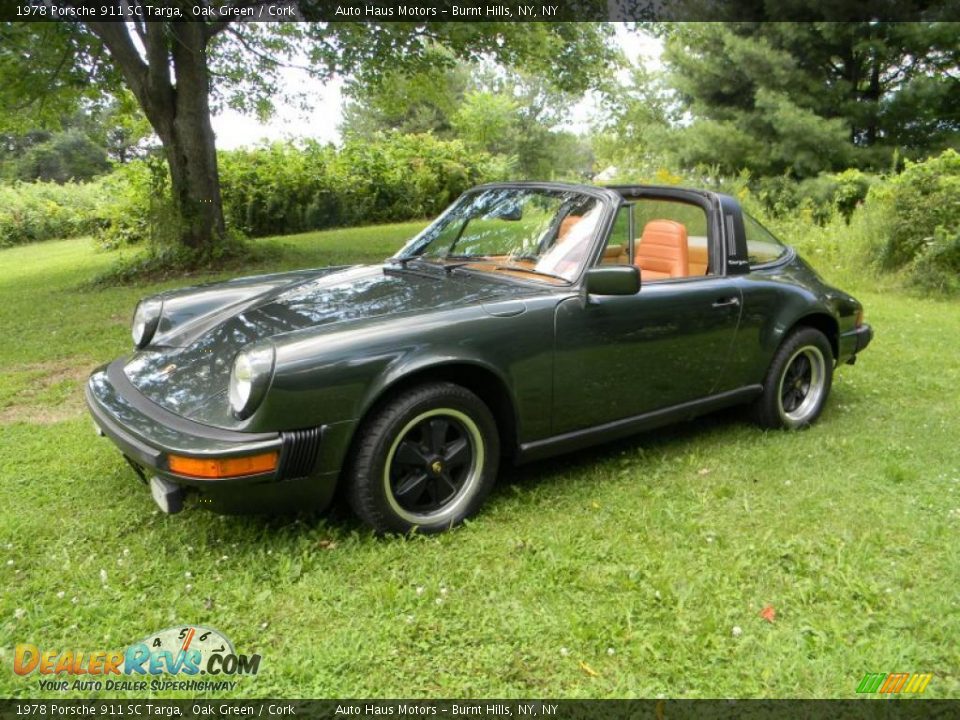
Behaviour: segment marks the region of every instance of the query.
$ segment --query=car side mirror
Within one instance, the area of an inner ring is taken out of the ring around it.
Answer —
[[[639,292],[641,286],[639,269],[632,265],[611,265],[591,268],[587,271],[585,286],[588,295],[601,295],[614,296],[633,295]]]

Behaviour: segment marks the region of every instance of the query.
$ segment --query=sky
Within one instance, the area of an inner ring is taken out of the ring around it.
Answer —
[[[287,87],[305,90],[315,96],[311,108],[308,112],[290,104],[279,104],[273,116],[264,124],[255,118],[227,108],[213,117],[213,127],[217,137],[217,148],[230,149],[257,144],[265,139],[269,141],[302,138],[312,138],[322,142],[338,142],[339,136],[338,126],[341,120],[343,79],[336,78],[325,83],[312,78],[303,70],[291,68],[284,71],[284,81]],[[631,62],[654,66],[658,64],[662,46],[659,40],[650,36],[628,32],[623,24],[616,24],[616,40]],[[587,97],[573,109],[567,129],[583,132],[587,129],[593,105],[592,99]]]

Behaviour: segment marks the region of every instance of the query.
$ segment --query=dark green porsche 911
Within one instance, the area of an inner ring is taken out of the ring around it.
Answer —
[[[480,508],[504,460],[522,462],[592,445],[736,404],[750,404],[762,427],[800,429],[817,420],[829,395],[834,368],[852,362],[873,336],[857,300],[821,281],[808,265],[742,210],[734,198],[712,192],[647,186],[601,187],[544,183],[484,185],[468,192],[383,265],[326,268],[244,278],[156,295],[140,302],[133,321],[134,353],[95,370],[87,385],[86,399],[98,429],[117,445],[165,511],[177,512],[188,498],[223,513],[323,509],[340,489],[360,517],[379,532],[436,531],[453,526]]]

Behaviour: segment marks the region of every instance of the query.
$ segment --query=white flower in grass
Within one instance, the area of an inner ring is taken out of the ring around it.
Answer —
[[[440,589],[440,593],[442,596],[446,596],[448,592],[448,589],[445,587],[441,587]]]
[[[742,628],[739,626],[734,626],[732,629],[732,636],[735,637],[740,637],[742,634]]]
[[[613,656],[617,653],[613,647],[608,647],[606,651],[607,655],[609,656]]]
[[[71,601],[73,604],[77,604],[79,603],[79,599],[77,596],[73,596],[75,597],[72,597]]]
[[[100,569],[99,575],[101,583],[106,586],[108,578],[107,571],[104,569]]]
[[[561,656],[566,657],[568,657],[570,653],[569,649],[565,647],[561,647],[559,651]]]
[[[435,599],[435,603],[438,605],[444,604],[443,603],[444,601],[442,597],[438,597]]]
[[[192,584],[188,583],[185,586],[185,590],[188,592],[192,590],[193,586]]]
[[[18,620],[23,619],[26,615],[26,611],[21,608],[16,608],[14,611],[14,617]]]
[[[15,564],[13,559],[9,559],[6,564],[8,565],[6,566],[12,566]]]
[[[124,548],[122,552],[123,556],[126,557],[130,555],[130,551],[128,548]]]
[[[183,574],[186,579],[190,579],[193,577],[191,571],[187,571]]]
[[[269,623],[265,621],[260,625],[261,629],[266,630],[268,627]]]
[[[418,596],[422,596],[426,589],[422,586],[417,586],[416,589],[416,595]]]
[[[58,599],[63,599],[65,596],[65,592],[61,590],[55,594]]]

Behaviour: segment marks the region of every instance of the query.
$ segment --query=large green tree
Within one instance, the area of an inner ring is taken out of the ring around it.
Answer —
[[[194,13],[206,7],[263,5],[256,0],[199,3],[173,0],[165,6],[177,10],[183,20],[144,21],[148,11],[140,0],[110,0],[119,14],[129,8],[141,8],[130,22],[7,23],[0,26],[0,109],[6,116],[42,118],[62,114],[65,106],[127,89],[132,93],[161,143],[170,172],[172,194],[182,242],[191,248],[206,249],[225,233],[211,110],[224,103],[266,116],[282,87],[281,71],[302,56],[316,75],[351,74],[371,78],[388,68],[415,71],[437,61],[428,48],[443,46],[453,59],[475,59],[485,56],[547,72],[575,86],[587,84],[605,45],[602,32],[594,25],[554,23],[244,23],[207,19]],[[308,20],[316,5],[302,1],[298,10]]]
[[[676,139],[677,151],[683,164],[707,163],[731,172],[746,167],[764,174],[787,173],[800,178],[847,166],[884,167],[895,151],[908,157],[921,156],[958,144],[960,129],[960,46],[955,23],[862,23],[736,23],[720,24],[689,23],[659,28],[666,39],[664,57],[671,81],[690,119]]]

